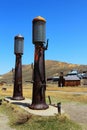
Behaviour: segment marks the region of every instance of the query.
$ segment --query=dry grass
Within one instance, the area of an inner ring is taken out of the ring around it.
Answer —
[[[9,96],[13,96],[13,85],[10,85],[6,86],[7,90],[6,91],[1,89],[5,87],[4,86],[0,86],[0,96],[3,97]],[[32,84],[28,84],[30,85],[25,85],[27,86],[23,85],[23,93],[24,97],[29,98],[31,98],[32,94]]]
[[[50,95],[51,98],[53,103],[59,102],[60,101],[64,102],[68,101],[77,102],[83,103],[87,103],[87,95],[73,94],[67,94],[63,93],[59,92],[61,93],[50,92],[46,92],[46,96]]]
[[[13,126],[11,125],[16,125],[25,124],[30,118],[31,120],[32,115],[26,111],[22,109],[16,105],[8,103],[4,101],[3,102],[1,108],[0,107],[1,112],[6,114],[9,115],[10,119],[10,125]]]
[[[67,116],[60,117],[58,116],[47,118],[38,117],[37,119],[37,116],[33,116],[30,114],[25,112],[21,109],[13,104],[6,103],[0,106],[0,112],[2,107],[2,111],[6,112],[10,118],[11,126],[16,127],[18,130],[21,129],[27,130],[29,128],[33,130],[34,129],[42,130],[49,129],[47,130],[59,129],[66,130],[64,129],[70,130],[72,125],[72,129],[74,130],[75,127],[75,130],[80,130],[81,128],[75,124],[74,125],[71,121],[70,123],[69,119],[65,117]],[[56,104],[58,102],[68,102],[73,101],[83,103],[87,103],[87,95],[73,94],[69,94],[69,92],[87,92],[87,88],[77,87],[70,87],[58,88],[57,85],[52,84],[48,84],[47,86],[46,97],[48,103],[48,94],[51,98],[52,102],[52,104]],[[23,96],[28,98],[32,98],[32,84],[27,84],[29,85],[23,85]],[[13,95],[13,87],[13,86],[11,85],[7,86],[7,91],[2,91],[1,87],[0,89],[0,97],[11,96]],[[65,92],[63,92],[59,91],[61,90]],[[63,93],[66,92],[68,93]],[[2,87],[4,87],[3,85]],[[14,117],[16,118],[13,118]]]
[[[46,97],[50,96],[52,100],[52,102],[57,103],[55,102],[61,101],[63,102],[68,101],[72,101],[84,103],[87,103],[87,95],[83,94],[79,94],[69,93],[70,92],[87,92],[87,88],[85,87],[86,88],[82,87],[65,87],[61,88],[57,87],[57,84],[47,84]],[[32,99],[32,84],[27,84],[29,85],[23,85],[23,95],[24,97]],[[9,86],[8,86],[6,91],[2,91],[4,90],[0,89],[0,97],[4,97],[8,96],[12,97],[13,95],[13,86],[11,85]],[[48,98],[46,98],[47,100],[48,103]],[[67,93],[62,93],[65,92]]]
[[[50,117],[52,116],[48,117],[44,117],[32,115],[29,113],[28,113],[22,109],[13,104],[7,103],[5,102],[4,104],[4,101],[0,108],[0,112],[5,113],[3,114],[7,114],[8,118],[9,116],[10,121],[9,123],[11,127],[16,129],[17,130],[66,130],[64,129],[69,130],[83,130],[80,128],[82,127],[72,121],[70,121],[70,119],[66,116],[68,115],[57,115]]]
[[[47,91],[50,91],[48,90],[53,91],[59,91],[72,92],[87,92],[87,86],[83,87],[80,86],[76,87],[78,86],[72,87],[65,87],[61,88],[57,86],[59,85],[55,84],[47,84]]]
[[[83,103],[87,103],[87,95],[78,93],[77,94],[73,93],[68,93],[71,92],[87,92],[87,88],[85,87],[65,87],[61,88],[56,86],[58,85],[53,84],[49,84],[47,85],[48,87],[47,86],[46,96],[50,96],[52,100],[53,103],[60,101],[64,102],[68,101],[77,102]],[[64,93],[65,92],[67,93]]]

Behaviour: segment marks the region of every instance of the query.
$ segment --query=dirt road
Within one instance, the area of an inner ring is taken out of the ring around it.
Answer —
[[[2,114],[0,114],[0,130],[17,130],[15,129],[10,128],[9,124],[8,126],[8,121],[9,121],[7,116]]]
[[[77,123],[82,124],[80,125],[84,126],[84,130],[87,130],[87,105],[85,104],[74,103],[70,102],[72,103],[67,103],[62,105],[63,110],[69,115],[71,120],[75,121]]]

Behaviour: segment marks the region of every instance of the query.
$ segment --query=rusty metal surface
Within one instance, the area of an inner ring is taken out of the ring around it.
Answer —
[[[13,95],[12,99],[17,100],[23,100],[24,99],[22,89],[22,67],[21,54],[16,54],[16,58],[15,71],[14,84],[14,88]]]
[[[45,96],[46,85],[45,74],[45,67],[44,52],[44,48],[43,44],[38,44],[40,45],[35,45],[35,50],[34,65],[34,72],[33,81],[34,81],[33,85],[33,89],[32,102],[31,106],[28,106],[32,109],[40,109],[38,110],[47,109],[48,107],[47,103],[46,105]]]
[[[46,22],[46,21],[43,17],[39,16],[37,16],[37,17],[33,19],[33,22],[41,21]]]

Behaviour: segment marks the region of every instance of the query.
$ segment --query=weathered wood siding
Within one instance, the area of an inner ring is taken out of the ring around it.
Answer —
[[[65,86],[79,86],[80,84],[80,80],[65,80]]]

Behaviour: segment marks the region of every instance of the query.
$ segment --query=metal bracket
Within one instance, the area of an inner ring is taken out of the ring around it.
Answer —
[[[48,45],[49,39],[47,39],[46,46],[44,46],[44,50],[47,50],[48,49]]]

